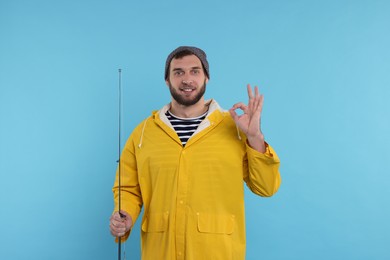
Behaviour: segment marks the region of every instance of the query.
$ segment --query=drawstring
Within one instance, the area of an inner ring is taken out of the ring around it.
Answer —
[[[236,124],[237,133],[238,139],[241,140],[243,139],[241,138],[238,126]]]
[[[141,134],[139,143],[138,147],[141,148],[143,139],[144,132],[146,125],[148,119],[146,119],[143,126]]]

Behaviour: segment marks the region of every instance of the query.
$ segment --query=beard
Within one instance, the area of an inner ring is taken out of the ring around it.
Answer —
[[[187,98],[176,91],[172,86],[170,82],[169,83],[169,87],[171,95],[176,102],[181,105],[186,106],[191,106],[195,104],[204,96],[206,89],[206,79],[201,87],[200,86],[199,92],[195,97],[191,99],[187,99]]]

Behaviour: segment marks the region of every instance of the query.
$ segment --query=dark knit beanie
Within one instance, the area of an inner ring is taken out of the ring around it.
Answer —
[[[167,58],[165,68],[165,80],[167,80],[169,75],[170,64],[173,58],[178,54],[184,51],[187,51],[191,53],[199,58],[203,66],[203,68],[208,79],[210,78],[209,73],[209,65],[207,59],[206,53],[202,50],[196,47],[188,46],[180,46],[170,53]]]

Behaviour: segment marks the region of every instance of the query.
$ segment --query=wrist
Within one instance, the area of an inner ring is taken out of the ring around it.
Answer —
[[[260,132],[259,132],[255,135],[251,136],[247,136],[247,142],[250,147],[262,153],[263,153],[266,151],[264,135]]]

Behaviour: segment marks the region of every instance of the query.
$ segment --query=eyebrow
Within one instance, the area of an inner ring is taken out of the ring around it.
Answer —
[[[193,67],[189,68],[191,69],[203,69],[201,67],[197,66]],[[183,70],[185,69],[179,68],[174,68],[173,71],[178,71]]]

